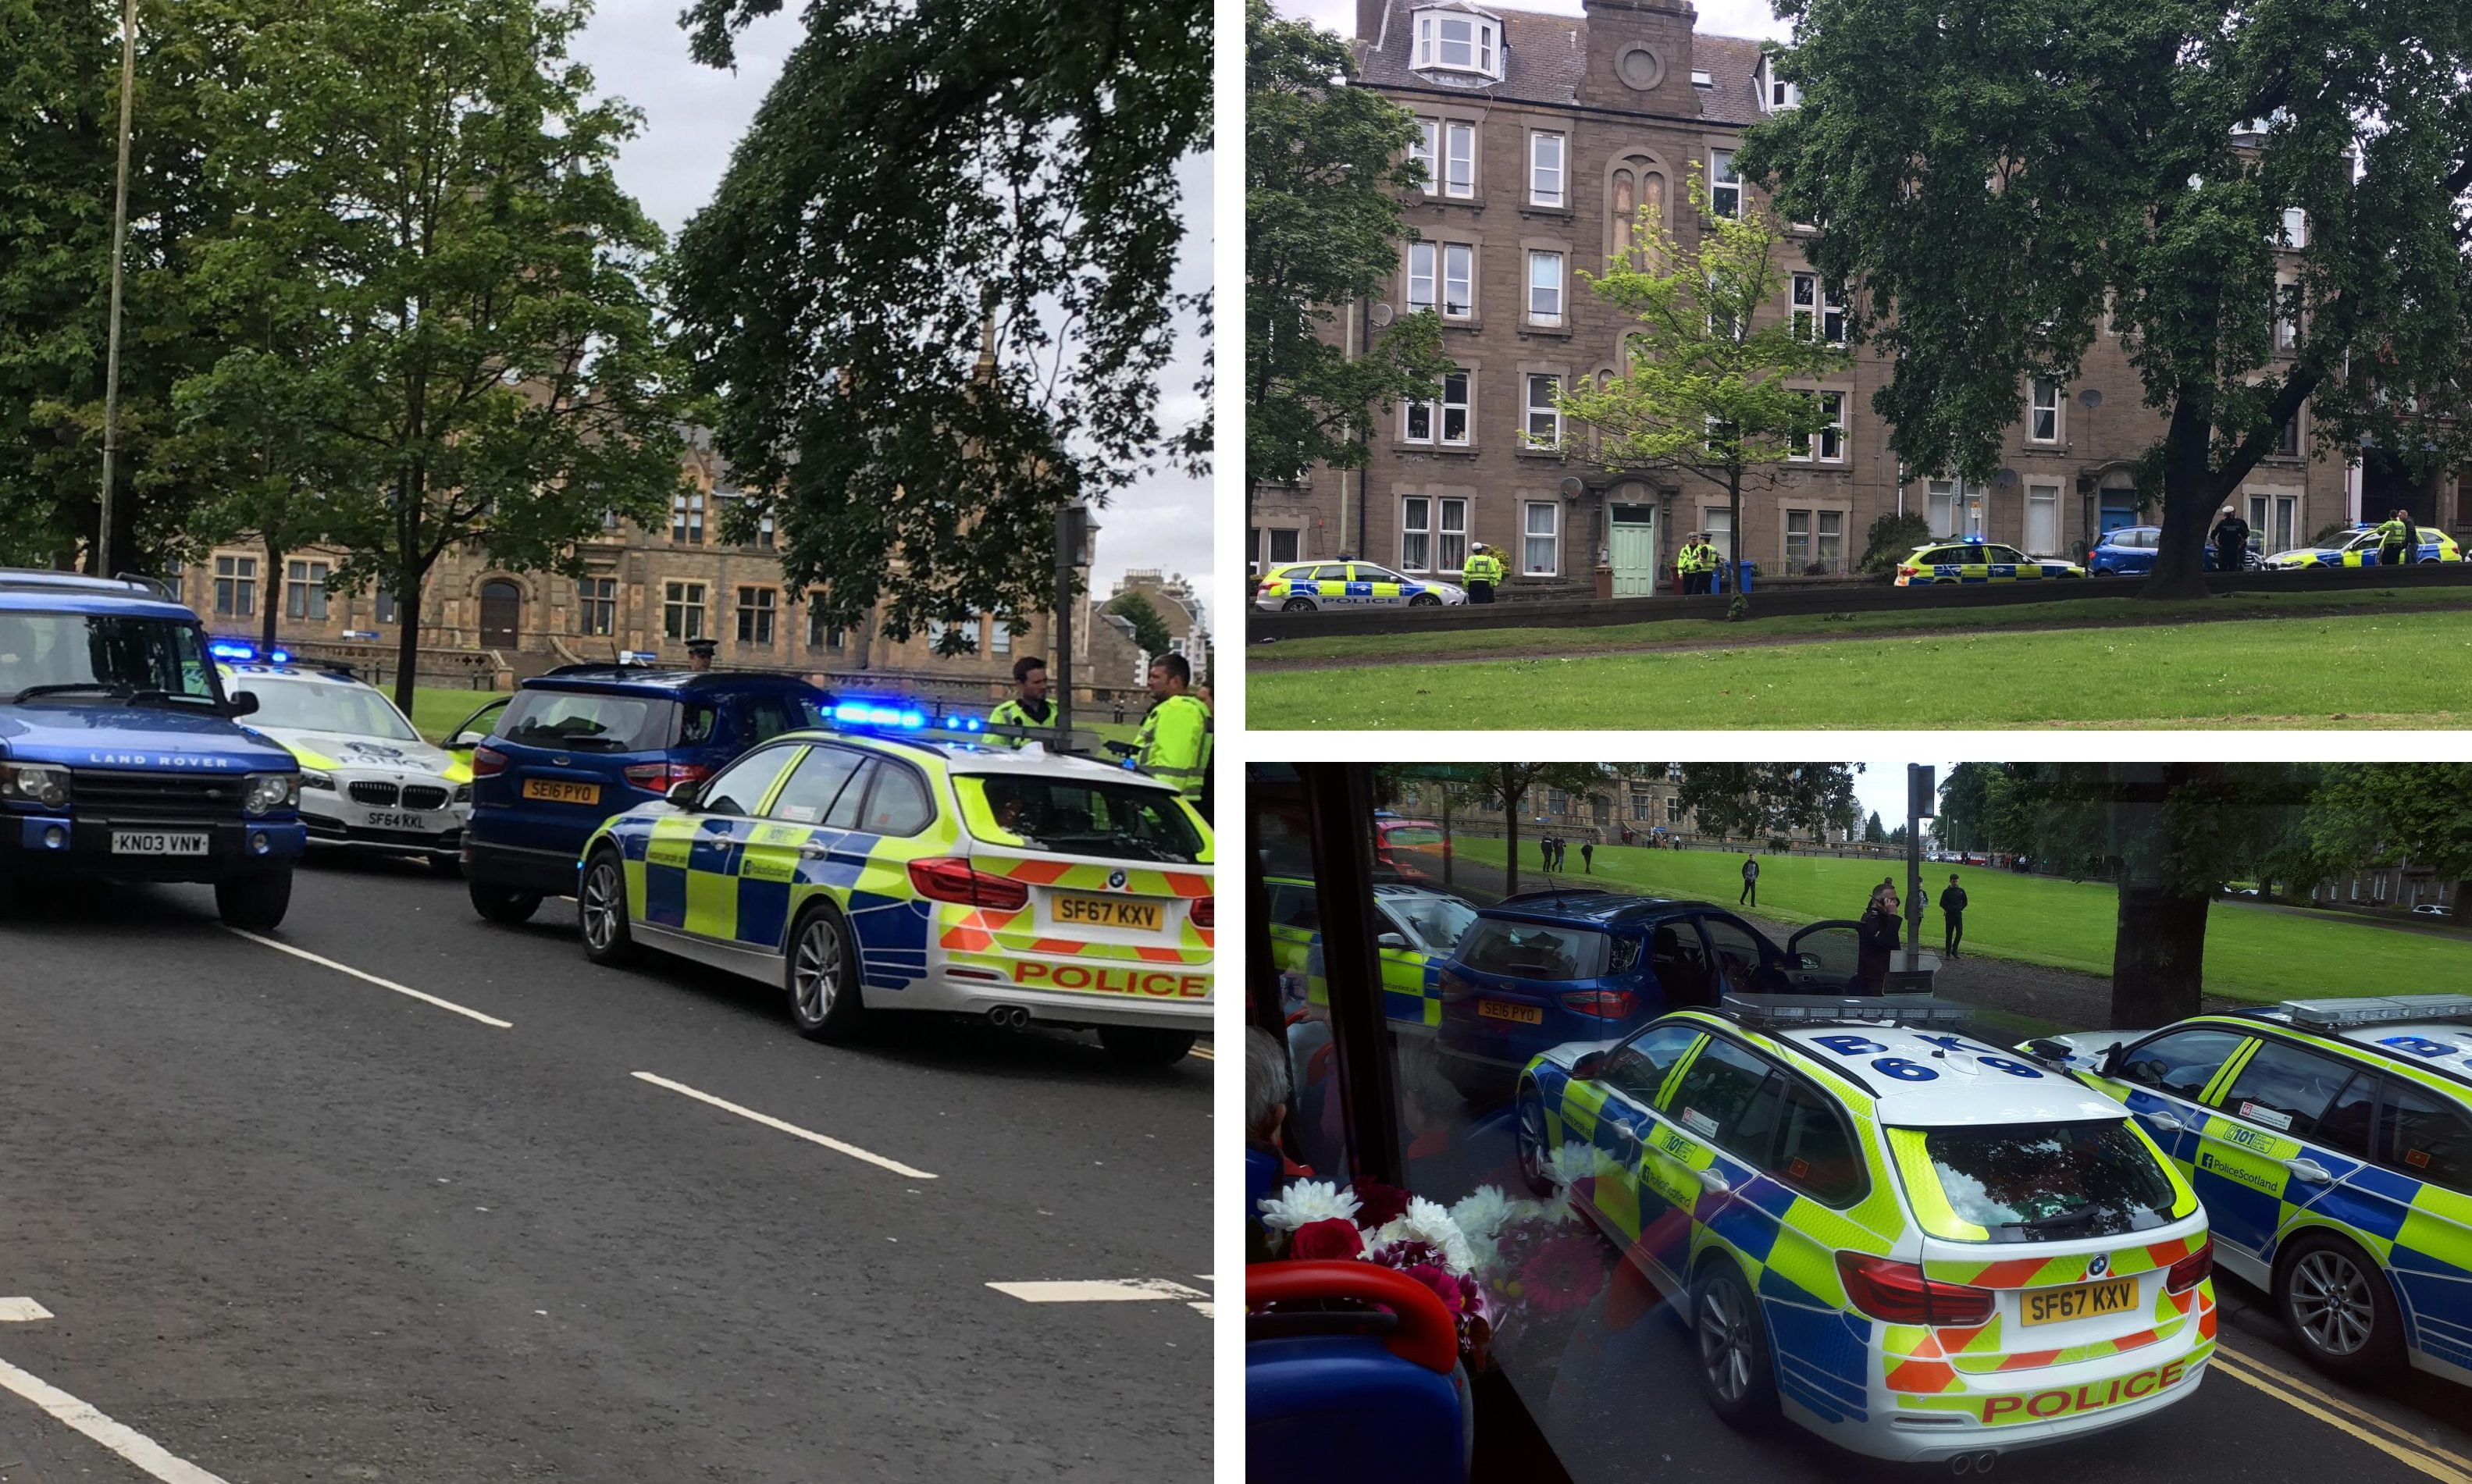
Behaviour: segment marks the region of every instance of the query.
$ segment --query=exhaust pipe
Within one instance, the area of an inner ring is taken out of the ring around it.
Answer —
[[[1998,1460],[1998,1451],[1985,1449],[1977,1453],[1953,1455],[1950,1460],[1951,1472],[1956,1475],[1974,1473],[1986,1475],[1992,1472]]]
[[[1016,1005],[998,1005],[991,1008],[988,1013],[989,1023],[996,1027],[1019,1030],[1027,1027],[1031,1018],[1029,1010],[1025,1007]]]

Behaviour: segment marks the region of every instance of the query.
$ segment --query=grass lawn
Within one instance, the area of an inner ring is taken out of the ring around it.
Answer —
[[[1312,670],[1252,665],[1248,707],[1253,728],[1967,728],[2064,726],[2457,727],[2472,724],[2472,611],[2379,611],[2373,613],[2064,630],[1993,631],[1972,615],[1966,630],[1926,636],[1433,664],[1400,662]]]
[[[416,688],[411,716],[416,729],[433,742],[442,742],[457,726],[492,698],[495,693],[453,688]],[[1138,729],[1137,723],[1119,724],[1083,721],[1077,718],[1076,729],[1096,734],[1103,741],[1131,742]]]
[[[2218,900],[2209,912],[2204,984],[2209,993],[2262,1002],[2330,994],[2446,992],[2472,977],[2472,943],[2373,926],[2339,916],[2299,916]],[[2116,924],[2115,888],[1962,866],[1957,870],[1968,894],[1965,952],[2108,977]],[[1903,897],[1904,862],[1795,856],[1761,857],[1758,914],[1788,923],[1855,918],[1882,875],[1892,876]],[[1741,891],[1740,854],[1599,845],[1594,856],[1594,878],[1652,894],[1735,903]],[[1923,882],[1935,904],[1926,909],[1922,942],[1927,949],[1938,945],[1943,925],[1935,902],[1952,868],[1925,861]],[[1454,847],[1465,859],[1499,866],[1503,841],[1462,837]],[[1522,883],[1527,890],[1541,886],[1533,841],[1522,838]],[[1563,872],[1564,883],[1590,879]]]

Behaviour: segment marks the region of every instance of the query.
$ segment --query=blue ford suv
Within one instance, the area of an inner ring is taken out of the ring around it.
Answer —
[[[151,581],[40,571],[0,570],[0,904],[15,897],[22,883],[102,879],[212,883],[222,920],[236,926],[272,930],[287,911],[294,866],[305,849],[306,831],[297,812],[299,771],[292,753],[236,720],[256,709],[256,697],[245,690],[226,695],[199,618]]]
[[[1515,1073],[1538,1052],[1565,1042],[1614,1039],[1672,1009],[1715,1006],[1726,996],[1747,993],[1850,993],[1855,977],[1846,923],[1820,923],[1800,930],[1782,951],[1752,926],[1714,904],[1646,897],[1593,889],[1519,893],[1482,909],[1437,973],[1441,1017],[1436,1046],[1442,1072],[1463,1095],[1482,1105],[1508,1101]]]
[[[473,907],[490,921],[511,924],[529,920],[546,896],[576,894],[582,848],[604,820],[707,777],[754,744],[787,731],[824,724],[828,694],[790,674],[576,666],[523,681],[485,740],[459,733],[448,744],[471,743],[472,807],[461,855]]]

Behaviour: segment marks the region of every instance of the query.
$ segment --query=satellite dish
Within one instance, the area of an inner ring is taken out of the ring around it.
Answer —
[[[2089,410],[2099,409],[2103,405],[2104,395],[2100,389],[2089,388],[2080,393],[2078,399],[2081,406]]]
[[[1376,327],[1386,327],[1391,323],[1395,314],[1390,306],[1386,302],[1377,302],[1371,306],[1369,313],[1370,322]]]
[[[1581,479],[1576,476],[1565,477],[1560,485],[1560,492],[1567,501],[1578,501],[1585,492],[1586,486]]]
[[[2017,483],[2018,477],[2017,472],[2012,468],[2001,468],[1995,476],[1995,483],[2002,488],[2009,487]]]

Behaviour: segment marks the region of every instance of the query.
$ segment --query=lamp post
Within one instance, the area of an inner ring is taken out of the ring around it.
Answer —
[[[107,577],[115,572],[113,545],[115,467],[117,448],[117,388],[128,205],[133,82],[133,55],[135,0],[123,0],[120,97],[115,200],[107,335],[104,453],[95,575]]]
[[[1097,528],[1088,506],[1076,503],[1058,509],[1055,524],[1056,554],[1055,595],[1058,681],[1055,719],[1059,752],[1071,747],[1073,691],[1073,610],[1077,569],[1090,565]]]

